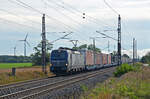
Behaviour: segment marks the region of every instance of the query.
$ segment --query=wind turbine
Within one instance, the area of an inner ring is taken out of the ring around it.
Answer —
[[[16,56],[16,45],[14,48],[14,56]]]
[[[28,36],[28,35],[27,33],[24,40],[20,40],[18,41],[24,42],[24,56],[26,56],[26,43],[29,47],[30,45],[27,40]]]

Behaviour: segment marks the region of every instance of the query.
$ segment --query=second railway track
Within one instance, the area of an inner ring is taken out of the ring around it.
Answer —
[[[32,85],[32,87],[30,86],[26,86],[27,87],[23,89],[21,89],[21,86],[17,88],[20,88],[20,90],[18,90],[9,94],[4,95],[0,96],[0,99],[19,99],[17,98],[22,99],[31,99],[36,97],[47,93],[53,90],[55,90],[66,86],[67,85],[75,83],[86,79],[91,78],[99,74],[102,74],[112,71],[112,68],[106,68],[108,69],[104,69],[93,72],[89,72],[84,74],[83,72],[83,74],[69,77],[65,77],[56,81],[56,80],[53,82],[48,82],[48,81],[48,80],[43,81],[35,82],[34,81],[35,85],[34,86]],[[32,83],[25,84],[27,85],[33,84],[33,83],[32,81]],[[25,85],[22,84],[22,87],[24,87]],[[47,81],[47,83],[45,83],[46,81]],[[9,89],[9,88],[10,87],[6,88]],[[15,88],[14,89],[15,91]]]

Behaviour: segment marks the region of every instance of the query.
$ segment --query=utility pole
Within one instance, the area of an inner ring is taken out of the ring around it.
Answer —
[[[136,63],[138,58],[136,57],[138,56],[137,53],[137,40],[135,40],[135,55],[136,53],[135,57],[135,59]]]
[[[46,74],[47,74],[46,67],[46,35],[45,22],[45,14],[43,14],[42,21],[42,71]]]
[[[94,37],[90,38],[93,40],[93,48],[94,60],[94,66],[96,62],[95,56],[96,52],[95,39]]]
[[[118,65],[121,65],[121,18],[119,14],[118,19]]]
[[[133,38],[133,67],[135,63],[135,38]]]

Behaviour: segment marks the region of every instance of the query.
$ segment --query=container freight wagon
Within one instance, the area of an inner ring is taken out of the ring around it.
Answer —
[[[95,61],[96,68],[102,68],[103,66],[102,53],[96,53],[95,57],[96,63]]]
[[[95,68],[94,63],[94,55],[93,51],[87,50],[80,50],[80,53],[84,55],[84,62],[87,70],[91,70]]]
[[[107,54],[103,54],[103,65],[106,65],[107,63]]]
[[[95,63],[97,66],[100,65],[100,53],[96,53],[95,56]]]
[[[104,66],[109,67],[111,64],[111,54],[106,54],[107,56],[107,64]]]
[[[84,69],[85,69],[84,62],[84,57],[81,53],[80,55],[80,52],[76,51],[72,51],[70,54],[70,58],[68,60],[68,71],[80,71]]]
[[[111,64],[111,54],[108,54],[108,58],[107,56],[108,60],[108,64]]]

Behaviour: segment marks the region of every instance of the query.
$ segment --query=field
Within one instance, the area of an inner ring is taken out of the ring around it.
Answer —
[[[0,69],[7,69],[15,67],[15,68],[26,67],[32,67],[32,63],[0,63]]]
[[[12,83],[16,83],[16,82],[29,80],[41,78],[49,76],[53,76],[53,75],[49,70],[49,66],[47,66],[47,70],[48,74],[46,76],[42,71],[42,70],[41,66],[33,66],[31,67],[25,67],[17,68],[16,71],[16,76],[12,76],[11,73],[11,69],[7,68],[9,69],[5,68],[7,69],[0,69],[0,85]]]

